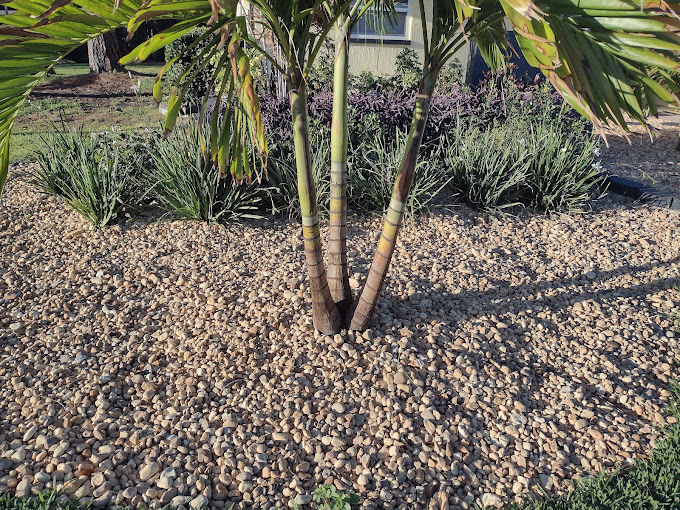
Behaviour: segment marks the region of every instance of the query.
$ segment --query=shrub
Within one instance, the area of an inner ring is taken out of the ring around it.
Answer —
[[[177,59],[167,70],[165,81],[166,86],[170,91],[176,84],[178,79],[188,70],[190,65],[203,51],[207,46],[207,42],[203,41],[197,42],[200,37],[205,33],[205,29],[196,28],[167,45],[165,49],[165,58],[166,64],[176,57]],[[208,85],[215,68],[216,59],[212,59],[198,74],[195,80],[191,82],[185,94],[183,104],[190,107],[196,107],[200,105],[203,99],[209,92]],[[180,80],[179,85],[184,86],[185,80]]]
[[[528,160],[527,185],[523,202],[532,207],[545,211],[554,211],[570,213],[582,212],[585,204],[590,196],[590,192],[602,179],[598,166],[593,163],[594,157],[598,152],[599,148],[598,140],[590,134],[577,131],[565,132],[559,125],[561,120],[559,116],[554,122],[539,122],[529,126],[525,138],[532,152]]]
[[[391,197],[395,178],[400,164],[407,138],[406,133],[398,133],[396,139],[390,142],[383,138],[369,138],[353,152],[349,161],[348,200],[351,207],[357,211],[382,213],[387,210]],[[443,168],[438,162],[436,157],[420,160],[417,166],[407,204],[407,215],[426,211],[450,179]]]
[[[335,51],[334,44],[328,40],[325,40],[318,56],[313,64],[307,80],[309,90],[315,91],[315,90],[331,92],[333,85],[335,58]]]
[[[552,119],[528,117],[498,124],[484,131],[479,128],[458,128],[449,139],[445,153],[444,162],[450,173],[452,188],[466,203],[477,209],[489,212],[498,212],[508,207],[520,204],[543,211],[574,213],[581,212],[590,195],[590,191],[601,179],[594,158],[598,152],[598,141],[588,129],[565,129],[562,115]]]
[[[455,58],[441,70],[436,90],[437,94],[449,95],[454,93],[462,87],[464,83],[463,77],[464,73],[463,66],[458,58]]]
[[[466,129],[458,128],[446,142],[447,148],[444,159],[446,168],[450,171],[452,189],[471,207],[487,212],[498,212],[505,208],[518,204],[522,185],[526,180],[528,168],[526,161],[528,154],[526,145],[511,142],[513,135],[512,129],[502,126],[498,128],[484,131],[478,128]]]
[[[148,186],[151,194],[163,208],[183,218],[193,220],[211,222],[260,217],[258,211],[264,204],[263,198],[267,191],[256,184],[235,184],[231,177],[221,178],[218,169],[202,155],[198,128],[193,122],[186,126],[178,126],[169,139],[159,143],[152,155],[153,164],[147,177]]]
[[[61,129],[56,129],[41,136],[41,145],[36,154],[39,166],[28,180],[44,192],[62,198],[69,207],[83,216],[96,227],[100,228],[118,217],[125,206],[131,205],[136,201],[137,181],[135,174],[140,166],[141,157],[130,151],[124,152],[112,137],[101,142],[96,135],[85,134],[82,130],[71,130],[62,124]]]
[[[584,205],[592,176],[592,160],[588,163],[594,143],[590,127],[575,112],[565,109],[562,100],[547,83],[534,83],[516,79],[510,74],[490,76],[474,89],[458,84],[460,64],[454,62],[433,99],[421,151],[422,164],[416,174],[435,173],[437,168],[449,168],[446,179],[451,178],[460,196],[473,206],[486,210],[497,210],[516,203],[551,211],[577,211]],[[364,73],[365,85],[357,86],[356,77],[348,99],[350,171],[356,173],[355,183],[350,174],[350,205],[356,210],[367,212],[360,199],[361,194],[374,195],[377,210],[385,206],[385,197],[392,187],[387,175],[378,176],[377,145],[389,152],[380,156],[386,161],[394,156],[390,153],[397,142],[397,133],[408,132],[415,100],[413,91],[393,84],[400,82],[394,77],[383,79]],[[275,175],[287,171],[294,176],[294,164],[288,159],[293,152],[290,106],[287,100],[266,95],[262,100],[263,119],[270,138],[270,153]],[[332,96],[328,90],[314,90],[309,97],[310,133],[316,140],[329,138],[332,114]],[[548,164],[554,156],[544,154],[525,167],[512,159],[500,137],[514,139],[515,149],[530,154],[567,149],[556,161]],[[480,137],[502,150],[498,155],[483,154],[484,144],[471,137]],[[451,144],[467,143],[473,152],[457,154]],[[522,138],[533,142],[521,150],[516,143]],[[474,167],[478,163],[491,171],[484,173]],[[294,185],[286,195],[296,196]],[[514,125],[500,133],[499,126]],[[282,166],[281,160],[289,161],[287,169]],[[530,186],[527,175],[532,174]],[[521,130],[522,136],[513,138]]]
[[[364,93],[375,91],[380,88],[384,88],[387,84],[388,86],[390,81],[374,75],[369,70],[365,70],[356,75],[349,75],[348,84],[350,90],[355,92]]]
[[[422,73],[422,68],[417,54],[412,48],[403,48],[396,57],[395,66],[396,71],[393,79],[394,85],[405,89],[412,90],[418,86]]]
[[[477,88],[472,89],[451,85],[446,92],[440,90],[433,99],[424,138],[424,145],[432,149],[439,145],[439,138],[454,130],[459,123],[464,127],[477,127],[487,129],[495,123],[536,114],[556,116],[562,106],[562,99],[545,85],[527,84],[514,79],[510,75],[499,78],[491,77]],[[368,87],[353,88],[348,97],[348,121],[350,143],[356,148],[369,137],[386,137],[387,142],[392,142],[397,132],[407,132],[410,127],[415,98],[412,90],[379,84],[374,79]],[[290,105],[287,99],[266,95],[261,100],[263,121],[271,142],[270,149],[274,155],[292,150]],[[317,90],[309,94],[309,110],[314,129],[330,129],[332,114],[332,96],[328,90]],[[577,115],[564,113],[563,118],[566,127],[579,120]]]

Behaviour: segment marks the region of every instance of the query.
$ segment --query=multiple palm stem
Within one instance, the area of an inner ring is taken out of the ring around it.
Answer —
[[[680,23],[676,4],[649,0],[429,0],[430,13],[426,14],[425,0],[418,0],[424,44],[423,72],[409,135],[378,244],[364,288],[353,303],[350,287],[347,254],[347,130],[348,45],[352,24],[373,6],[379,11],[392,8],[391,0],[249,0],[259,15],[248,21],[234,0],[212,0],[184,2],[173,0],[119,0],[112,2],[104,0],[12,0],[13,15],[4,16],[0,28],[0,78],[13,86],[0,87],[0,192],[5,181],[9,162],[9,137],[17,112],[39,80],[58,60],[83,43],[126,23],[131,33],[144,21],[158,17],[177,19],[175,25],[141,45],[123,60],[143,59],[194,28],[208,25],[203,38],[210,44],[182,76],[170,94],[166,131],[173,128],[186,87],[218,49],[229,47],[210,83],[222,76],[219,95],[228,110],[220,120],[217,108],[212,118],[209,143],[202,144],[222,170],[230,170],[235,179],[250,179],[249,150],[266,161],[266,144],[248,60],[241,47],[243,40],[261,52],[287,81],[290,100],[305,253],[310,282],[314,326],[325,334],[338,332],[343,326],[362,330],[369,326],[395,247],[413,177],[434,90],[441,67],[469,40],[475,40],[483,56],[494,67],[501,63],[506,42],[506,19],[515,28],[518,44],[529,63],[540,69],[572,106],[598,126],[611,122],[625,128],[624,112],[645,125],[644,102],[654,105],[656,98],[678,104],[678,98],[643,69],[648,64],[670,73],[680,71]],[[331,194],[328,274],[324,263],[308,131],[306,77],[332,27],[337,30],[331,146]],[[247,28],[247,21],[261,24],[283,56],[276,59],[263,50]],[[153,97],[161,98],[161,79],[169,64],[158,75]]]
[[[304,249],[309,279],[312,302],[313,321],[315,328],[322,332],[331,333],[339,330],[342,324],[342,318],[333,300],[328,282],[324,263],[318,213],[316,192],[312,169],[312,161],[309,140],[308,125],[307,97],[304,82],[297,82],[297,87],[290,92],[291,109],[293,120],[293,128],[298,184],[298,192],[300,199]]]

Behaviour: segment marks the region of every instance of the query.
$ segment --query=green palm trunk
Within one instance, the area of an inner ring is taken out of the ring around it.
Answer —
[[[311,292],[313,321],[315,328],[325,334],[333,334],[338,332],[342,325],[342,318],[332,298],[327,279],[323,255],[318,215],[316,193],[312,170],[312,163],[308,131],[308,121],[307,98],[304,82],[300,81],[300,86],[293,90],[290,95],[298,184],[302,221],[304,247]]]
[[[331,158],[330,181],[331,190],[329,214],[329,227],[328,254],[329,258],[328,279],[331,294],[340,312],[344,313],[351,305],[352,299],[349,277],[347,255],[347,198],[346,194],[348,173],[347,166],[348,135],[347,114],[348,72],[348,30],[349,20],[343,17],[338,22],[336,31],[332,120],[331,133]]]
[[[417,99],[408,140],[396,179],[390,203],[386,213],[381,234],[371,267],[365,284],[351,314],[350,329],[362,331],[368,328],[378,300],[394,251],[398,234],[403,221],[406,204],[410,190],[431,102],[437,80],[439,69],[426,73],[420,82]]]

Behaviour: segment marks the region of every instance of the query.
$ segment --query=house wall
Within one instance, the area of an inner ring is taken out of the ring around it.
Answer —
[[[421,25],[421,18],[417,0],[410,0],[407,31],[408,41],[390,41],[374,42],[352,41],[350,45],[350,72],[354,75],[366,70],[376,75],[387,76],[394,74],[396,57],[404,48],[411,48],[418,54],[419,58],[423,58],[424,46]],[[469,45],[465,45],[456,55],[463,65],[463,69],[465,72],[469,55]],[[431,22],[432,0],[425,0],[427,21]]]

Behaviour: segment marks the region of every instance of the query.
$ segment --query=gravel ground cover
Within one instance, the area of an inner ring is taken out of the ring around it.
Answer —
[[[631,131],[628,135],[631,144],[621,135],[624,131],[615,129],[609,131],[608,141],[610,145],[602,148],[602,161],[603,169],[620,176],[672,193],[680,193],[680,152],[676,151],[680,137],[680,116],[675,112],[666,110],[660,112],[658,118],[649,119],[655,133],[655,139],[651,143],[649,136],[640,125],[631,121],[629,125]]]
[[[90,497],[101,503],[226,507],[236,501],[269,507],[308,502],[312,489],[326,482],[361,495],[363,507],[468,508],[475,502],[496,507],[530,495],[564,489],[571,479],[644,456],[654,443],[659,426],[676,422],[664,412],[680,351],[671,316],[680,307],[679,214],[604,198],[584,217],[521,215],[496,221],[462,208],[416,218],[403,232],[373,327],[361,335],[318,336],[312,329],[298,224],[275,219],[222,227],[171,221],[134,221],[95,232],[55,200],[32,192],[14,175],[8,183],[0,210],[0,477],[0,490],[21,496],[56,485],[73,497]],[[363,279],[380,219],[353,219],[351,234],[354,287]]]

